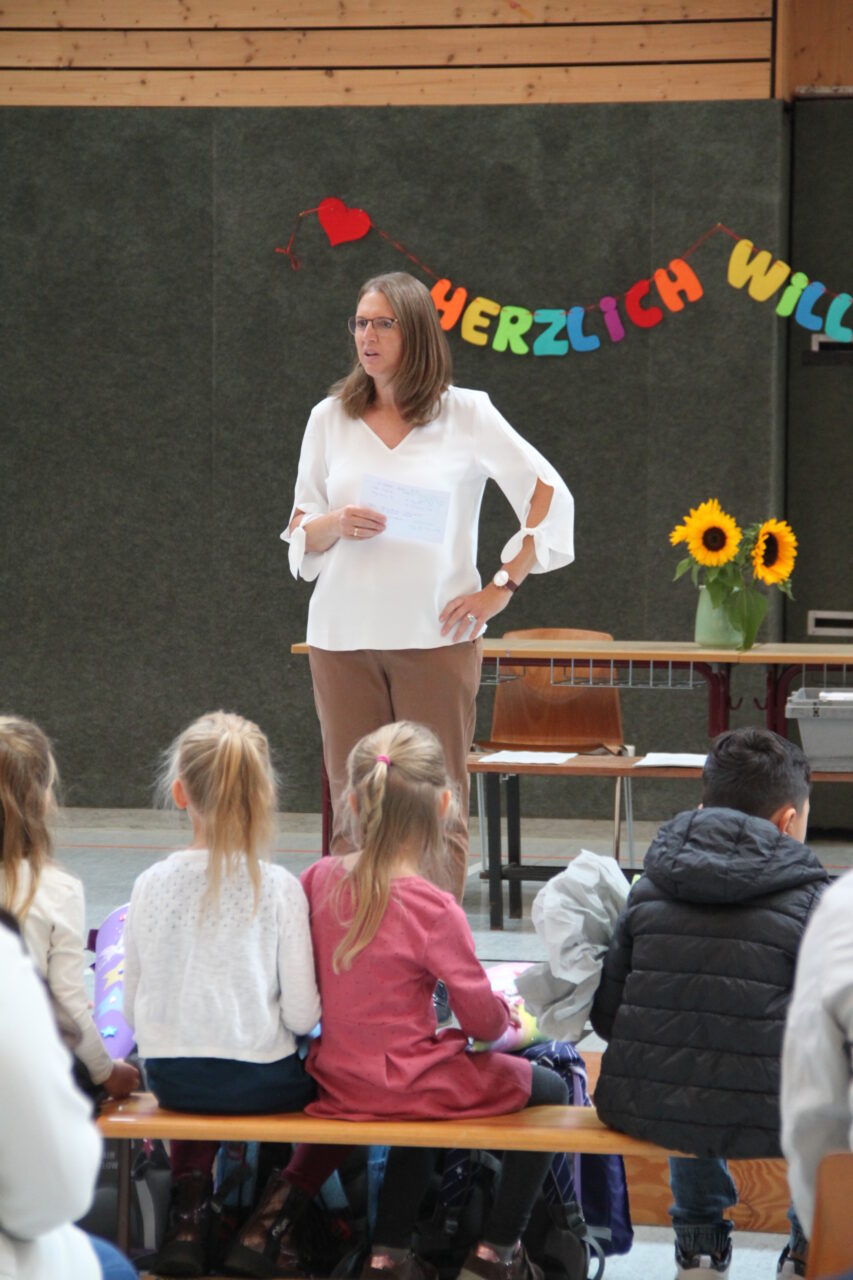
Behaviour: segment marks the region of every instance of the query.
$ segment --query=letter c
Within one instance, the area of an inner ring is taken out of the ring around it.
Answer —
[[[663,320],[663,311],[658,306],[641,307],[640,302],[650,291],[650,281],[646,279],[641,279],[634,284],[625,296],[625,306],[626,312],[631,321],[638,327],[646,329],[657,326]]]

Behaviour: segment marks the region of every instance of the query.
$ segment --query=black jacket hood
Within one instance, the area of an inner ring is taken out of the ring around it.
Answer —
[[[670,897],[681,902],[716,904],[738,904],[827,879],[826,873],[813,851],[806,845],[780,832],[770,821],[725,808],[707,808],[683,812],[660,828],[644,859],[644,871],[651,881]]]

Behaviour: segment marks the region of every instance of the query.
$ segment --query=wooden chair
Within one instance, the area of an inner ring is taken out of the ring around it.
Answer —
[[[561,751],[584,753],[606,751],[615,754],[633,754],[633,747],[625,746],[619,692],[612,684],[610,666],[591,666],[583,660],[575,664],[574,680],[584,682],[570,685],[572,666],[555,663],[553,681],[550,667],[501,662],[502,673],[516,672],[515,678],[500,682],[496,687],[489,741],[476,744],[479,751],[518,750]],[[505,632],[503,638],[613,641],[612,634],[593,630],[562,628],[540,628]],[[618,859],[621,828],[621,779],[616,778],[614,802],[614,854]],[[483,775],[477,774],[477,793],[484,866],[486,861],[484,784]],[[633,822],[630,779],[625,779],[625,806],[629,853],[633,857]]]
[[[828,1280],[849,1271],[853,1266],[853,1151],[828,1153],[821,1160],[818,1171],[814,1220],[810,1239],[806,1275],[808,1280]]]

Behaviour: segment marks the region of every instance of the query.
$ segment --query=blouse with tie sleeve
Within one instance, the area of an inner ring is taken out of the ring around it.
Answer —
[[[574,505],[571,493],[553,466],[504,419],[484,392],[451,387],[442,395],[439,414],[429,423],[415,428],[392,450],[361,418],[348,417],[339,398],[327,397],[312,410],[302,443],[293,510],[305,512],[305,520],[291,533],[287,527],[280,537],[289,543],[289,565],[294,576],[317,581],[309,605],[307,636],[309,645],[328,650],[431,648],[454,643],[453,632],[442,637],[439,615],[452,598],[479,590],[482,584],[476,566],[479,513],[486,481],[491,477],[507,497],[521,526],[500,552],[503,563],[518,555],[525,535],[533,535],[536,559],[530,572],[540,573],[569,564],[574,558],[573,533]],[[389,530],[362,542],[340,538],[324,552],[308,553],[305,546],[305,525],[312,518],[349,504],[371,506],[363,496],[364,486],[378,480],[437,494],[448,509],[440,541],[395,537]],[[554,490],[549,510],[538,526],[527,527],[530,504],[538,479]]]

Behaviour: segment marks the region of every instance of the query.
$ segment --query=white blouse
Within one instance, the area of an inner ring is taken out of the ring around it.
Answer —
[[[481,589],[476,563],[479,514],[486,479],[495,480],[513,508],[521,526],[500,552],[503,563],[515,558],[527,533],[534,537],[536,560],[531,571],[536,574],[571,563],[574,557],[573,536],[574,508],[572,495],[552,465],[511,427],[483,392],[451,387],[443,394],[439,416],[429,423],[413,429],[396,448],[388,448],[363,420],[348,417],[338,399],[330,396],[314,407],[307,425],[300,456],[293,511],[306,512],[306,520],[291,535],[287,529],[280,535],[289,545],[289,565],[294,576],[317,581],[309,604],[307,643],[326,650],[430,648],[454,643],[453,634],[441,635],[440,613],[452,598]],[[304,526],[309,519],[348,504],[367,505],[361,491],[366,477],[443,492],[450,498],[441,542],[405,540],[385,532],[364,542],[340,538],[325,553],[306,553]],[[533,529],[525,524],[537,479],[555,490],[546,517]]]
[[[114,1065],[93,1019],[85,981],[86,958],[85,947],[85,909],[83,885],[76,877],[55,863],[49,861],[43,865],[34,899],[20,926],[29,952],[38,970],[47,983],[56,1004],[60,1033],[87,1068],[95,1084],[102,1084],[111,1073]],[[31,888],[30,864],[23,859],[18,870],[17,902],[22,903]],[[3,879],[3,872],[0,866],[0,885]]]
[[[261,861],[261,887],[256,911],[249,873],[243,863],[222,877],[218,907],[202,908],[207,885],[207,850],[189,849],[174,853],[149,868],[135,881],[125,928],[124,1014],[134,1029],[141,1057],[212,1057],[259,1063],[278,1061],[295,1052],[295,1034],[307,1034],[320,1019],[320,999],[316,984],[307,899],[298,880],[282,866]]]

